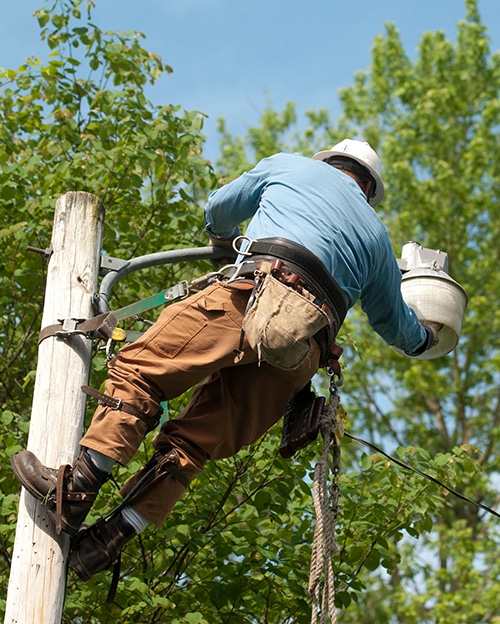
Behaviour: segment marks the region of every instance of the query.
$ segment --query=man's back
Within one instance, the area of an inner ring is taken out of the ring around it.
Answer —
[[[251,218],[245,235],[253,239],[280,237],[299,243],[314,253],[330,272],[344,292],[350,308],[360,299],[372,327],[390,344],[403,345],[411,350],[422,343],[423,331],[415,315],[403,302],[400,291],[401,276],[387,231],[355,180],[345,173],[325,163],[298,155],[280,153],[264,159],[253,169],[212,193],[205,208],[207,230],[228,237],[233,236],[239,223]]]
[[[387,258],[392,252],[386,230],[373,208],[369,206],[360,188],[352,178],[325,163],[294,154],[276,154],[260,162],[252,171],[212,194],[208,206],[208,213],[213,218],[217,232],[219,207],[236,200],[238,207],[232,217],[241,220],[252,217],[245,234],[250,238],[282,237],[299,243],[314,253],[336,279],[346,294],[350,307],[358,300],[364,287],[369,281],[377,263],[387,264]]]

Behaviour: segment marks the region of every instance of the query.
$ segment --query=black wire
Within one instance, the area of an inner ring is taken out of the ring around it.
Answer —
[[[464,495],[451,488],[432,476],[418,469],[413,467],[383,451],[381,448],[374,444],[359,438],[344,431],[344,435],[366,446],[379,453],[401,467],[414,472],[436,484],[443,488],[453,495],[462,500],[478,507],[500,518],[500,513],[481,503],[470,499]]]

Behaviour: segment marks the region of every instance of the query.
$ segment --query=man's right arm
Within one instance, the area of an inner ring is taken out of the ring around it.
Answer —
[[[205,219],[207,235],[212,239],[223,239],[230,240],[239,234],[238,226],[244,221],[254,215],[259,206],[259,202],[262,191],[267,181],[267,170],[262,162],[249,172],[243,174],[231,182],[212,192],[209,197],[205,207]]]
[[[435,346],[439,343],[439,338],[438,333],[442,326],[436,323],[432,322],[427,322],[426,324],[422,324],[426,333],[426,338],[422,344],[417,350],[412,352],[405,350],[405,354],[410,357],[416,357],[422,355],[426,351]]]
[[[386,343],[403,351],[408,355],[415,356],[420,355],[431,346],[437,336],[430,327],[426,328],[420,322],[415,312],[404,302],[401,292],[401,273],[392,249],[389,238],[380,245],[379,252],[379,263],[370,282],[363,290],[361,296],[361,303],[363,311],[367,314],[368,320],[373,329],[384,339]]]

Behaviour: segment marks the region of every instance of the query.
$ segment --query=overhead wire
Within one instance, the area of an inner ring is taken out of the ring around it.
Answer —
[[[413,472],[440,486],[454,496],[487,512],[499,518],[500,518],[500,513],[478,501],[473,500],[442,482],[438,479],[419,469],[414,467],[391,455],[375,444],[367,441],[345,431],[344,435],[361,444],[382,455],[397,465],[405,469]]]

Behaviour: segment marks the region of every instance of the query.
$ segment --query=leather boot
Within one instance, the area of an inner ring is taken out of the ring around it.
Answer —
[[[122,513],[117,512],[107,522],[102,518],[89,528],[83,529],[72,539],[72,551],[69,558],[69,565],[82,581],[86,581],[96,574],[107,569],[119,561],[121,551],[127,542],[131,540],[136,534],[135,529],[123,519]]]
[[[64,465],[57,469],[44,466],[33,453],[27,450],[22,450],[10,458],[10,462],[15,475],[22,485],[37,499],[43,504],[49,506],[49,514],[56,524],[56,533],[64,532],[73,535],[78,531],[90,510],[100,488],[107,479],[109,475],[97,469],[86,452],[82,451],[73,466]]]

